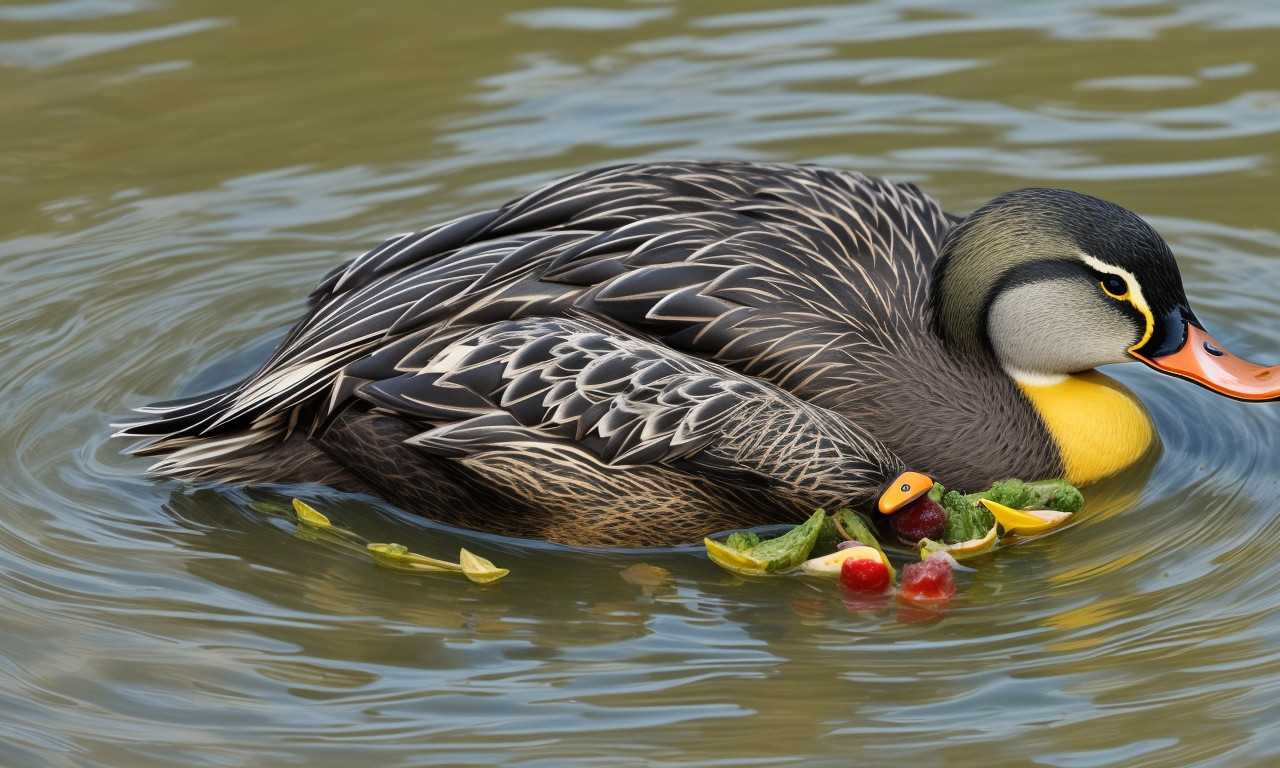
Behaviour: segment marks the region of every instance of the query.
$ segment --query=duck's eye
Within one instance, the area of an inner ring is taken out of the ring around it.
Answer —
[[[1113,298],[1122,299],[1126,297],[1129,291],[1127,283],[1123,278],[1113,275],[1107,275],[1101,281],[1101,285],[1104,291]]]

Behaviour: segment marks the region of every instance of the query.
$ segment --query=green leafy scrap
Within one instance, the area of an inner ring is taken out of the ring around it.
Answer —
[[[967,497],[955,491],[947,491],[942,496],[940,502],[948,514],[948,521],[942,536],[942,544],[952,544],[983,538],[995,524],[995,519],[990,511],[978,505]]]
[[[1075,513],[1083,506],[1084,497],[1077,487],[1063,479],[1052,479],[1029,484],[1036,496],[1035,503],[1037,509],[1050,509],[1071,514]]]
[[[979,498],[995,502],[1015,510],[1025,509],[1036,497],[1029,484],[1017,479],[1009,479],[994,483],[991,488],[979,494]]]
[[[827,514],[822,510],[817,510],[806,522],[775,538],[762,541],[751,547],[748,553],[752,559],[766,563],[765,570],[770,573],[789,569],[798,565],[806,559],[812,550]]]
[[[857,541],[874,548],[883,553],[883,550],[876,536],[872,530],[870,522],[860,513],[848,508],[843,508],[835,513],[832,517],[834,523],[842,530],[849,540]]]
[[[817,540],[817,545],[834,545],[839,543],[843,539],[832,515],[824,517],[823,523],[818,535]]]
[[[749,531],[743,531],[730,534],[725,541],[725,545],[734,550],[740,552],[745,552],[758,545],[761,541],[758,535]]]
[[[1074,513],[1082,507],[1084,499],[1082,494],[1074,485],[1063,479],[1044,480],[1030,483],[1015,479],[1010,479],[994,483],[992,488],[977,494],[970,494],[967,498],[973,501],[988,500],[1001,504],[1015,510],[1048,509],[1068,513]]]

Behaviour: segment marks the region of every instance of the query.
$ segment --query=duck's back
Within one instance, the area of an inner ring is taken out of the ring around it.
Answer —
[[[586,315],[763,379],[840,413],[877,436],[913,467],[968,486],[1016,473],[1061,471],[1053,444],[1014,383],[984,360],[969,360],[945,350],[930,328],[928,282],[941,242],[954,221],[916,187],[830,169],[738,163],[666,163],[618,167],[572,177],[497,209],[390,240],[327,276],[312,294],[312,308],[264,365],[244,382],[212,396],[175,405],[154,433],[157,451],[197,437],[271,427],[280,432],[297,424],[300,407],[319,422],[343,408],[351,393],[342,371],[359,361],[362,380],[412,369],[422,343],[486,324],[521,317]],[[973,440],[988,441],[981,456],[973,455]],[[1009,448],[1009,434],[1025,436]]]

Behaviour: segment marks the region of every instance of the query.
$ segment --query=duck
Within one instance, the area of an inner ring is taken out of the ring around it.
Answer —
[[[1262,367],[1232,355],[1210,335],[1191,310],[1171,248],[1147,222],[1119,205],[1065,189],[1033,188],[1003,193],[965,216],[951,215],[917,186],[827,167],[726,161],[632,163],[579,173],[497,207],[395,237],[330,271],[310,294],[308,310],[255,372],[216,391],[138,408],[116,435],[135,439],[131,454],[160,457],[150,474],[196,483],[313,483],[376,497],[446,525],[577,546],[661,546],[695,542],[713,531],[803,520],[816,508],[848,507],[894,514],[937,483],[978,490],[1004,478],[1057,478],[1083,485],[1119,473],[1153,451],[1159,440],[1147,410],[1130,390],[1095,368],[1132,360],[1239,400],[1280,399],[1280,366]]]

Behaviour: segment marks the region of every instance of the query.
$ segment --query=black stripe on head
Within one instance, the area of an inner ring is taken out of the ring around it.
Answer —
[[[1118,205],[1090,196],[1064,190],[1023,190],[1045,197],[1044,207],[1057,229],[1083,252],[1103,262],[1117,266],[1134,275],[1153,315],[1160,319],[1188,306],[1177,263],[1168,245],[1154,229],[1137,215]]]
[[[1075,259],[1054,259],[1023,263],[1009,270],[994,285],[985,298],[982,306],[980,324],[981,336],[989,344],[989,315],[993,304],[1002,293],[1022,285],[1053,280],[1075,280],[1103,294],[1100,282],[1104,275],[1083,262]],[[1131,321],[1140,329],[1146,329],[1146,317],[1129,300],[1118,300],[1109,297],[1105,304],[1121,316]]]

